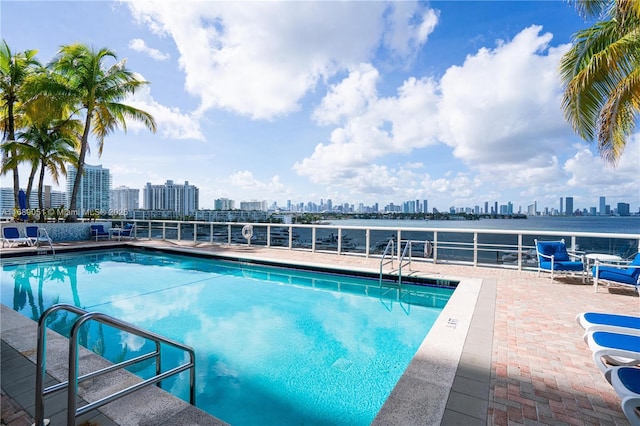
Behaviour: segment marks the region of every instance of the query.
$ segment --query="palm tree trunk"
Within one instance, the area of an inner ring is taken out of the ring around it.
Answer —
[[[29,175],[27,187],[26,192],[26,208],[29,209],[31,204],[30,205],[30,200],[32,189],[33,184],[38,167],[37,163],[32,165],[32,168]]]
[[[42,162],[40,174],[39,178],[38,195],[38,202],[39,212],[40,216],[38,220],[39,222],[44,223],[45,221],[44,211],[43,194],[43,186],[45,174],[45,159],[43,159]]]
[[[85,158],[87,149],[88,139],[91,123],[92,109],[88,109],[87,113],[84,130],[82,135],[80,151],[78,159],[77,170],[73,185],[69,207],[69,214],[66,221],[73,222],[77,221],[77,197],[84,168]]]

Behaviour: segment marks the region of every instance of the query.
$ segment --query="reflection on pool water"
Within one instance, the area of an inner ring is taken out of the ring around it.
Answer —
[[[194,347],[196,354],[197,406],[223,420],[235,425],[272,424],[282,425],[303,424],[365,425],[371,422],[407,366],[452,293],[452,289],[411,286],[411,290],[381,289],[377,280],[141,251],[103,251],[62,256],[38,262],[34,259],[3,259],[0,278],[2,303],[35,320],[48,307],[57,303],[70,303],[89,311],[99,311]],[[97,323],[89,323],[82,344],[108,359],[120,361],[149,351],[151,342]],[[188,372],[164,381],[161,387],[188,401]],[[60,311],[50,322],[51,328],[65,334],[76,317]],[[162,360],[169,367],[185,361],[177,351]],[[153,373],[151,364],[133,371],[144,377]]]

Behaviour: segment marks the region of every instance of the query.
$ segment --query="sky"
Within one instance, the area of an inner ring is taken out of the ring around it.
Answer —
[[[112,172],[113,185],[142,189],[146,183],[186,182],[199,188],[200,208],[213,208],[215,199],[256,200],[282,205],[332,200],[333,204],[374,205],[428,199],[429,210],[512,202],[516,211],[536,202],[539,209],[560,207],[560,197],[573,196],[575,208],[597,207],[599,196],[606,196],[607,204],[630,203],[632,212],[640,210],[640,134],[633,134],[616,168],[600,159],[596,146],[578,138],[564,119],[561,107],[562,89],[557,66],[577,30],[590,26],[568,1],[334,1],[234,2],[212,1],[1,1],[0,34],[14,52],[37,48],[39,61],[46,64],[54,58],[60,46],[80,42],[97,49],[107,47],[149,83],[125,101],[152,114],[159,125],[155,134],[135,122],[107,137],[101,158],[93,140],[86,164],[101,165]],[[4,176],[2,186],[11,186],[10,179]]]

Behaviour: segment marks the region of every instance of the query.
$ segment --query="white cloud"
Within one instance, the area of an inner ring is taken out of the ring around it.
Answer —
[[[201,131],[198,119],[191,114],[182,113],[178,108],[169,107],[162,105],[153,99],[149,86],[145,86],[138,89],[126,102],[130,105],[143,110],[151,114],[155,119],[159,133],[163,138],[206,140]],[[128,129],[136,131],[147,131],[146,127],[140,123],[130,119],[127,123]]]
[[[163,53],[157,49],[151,48],[147,46],[144,40],[135,38],[137,39],[132,39],[129,43],[129,48],[135,51],[143,53],[154,59],[159,61],[163,61],[169,59],[171,55]]]
[[[232,193],[236,193],[243,192],[247,190],[262,194],[265,199],[267,195],[281,195],[289,193],[291,191],[280,180],[278,175],[272,177],[270,181],[264,182],[257,179],[253,176],[252,172],[246,170],[237,172],[220,181],[220,183],[231,186],[231,189],[227,188]]]
[[[480,169],[518,163],[524,166],[531,162],[549,161],[551,157],[571,146],[563,137],[573,136],[563,118],[560,106],[561,90],[556,71],[564,48],[550,48],[551,34],[540,34],[541,27],[533,26],[523,30],[511,42],[500,42],[495,49],[481,49],[474,55],[468,56],[463,65],[450,67],[440,81],[442,97],[439,109],[442,141],[454,149],[454,155],[472,167]]]
[[[435,15],[417,2],[257,2],[248,7],[244,2],[182,2],[178,9],[173,2],[141,1],[126,2],[136,19],[158,34],[172,36],[180,53],[179,63],[186,75],[185,87],[187,91],[201,98],[200,112],[215,108],[225,109],[257,119],[270,119],[297,110],[302,97],[315,87],[319,79],[327,79],[338,71],[368,60],[379,47],[385,30],[385,15],[390,24],[384,44],[391,54],[402,57],[411,53],[424,42],[437,21]]]

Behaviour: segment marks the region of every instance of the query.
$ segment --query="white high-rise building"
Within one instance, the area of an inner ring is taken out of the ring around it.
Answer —
[[[199,189],[185,181],[183,185],[175,184],[172,180],[168,180],[164,185],[152,185],[148,182],[143,190],[143,208],[149,210],[164,210],[173,211],[183,216],[193,216],[199,208]]]
[[[139,189],[133,189],[126,186],[120,186],[110,191],[110,208],[113,215],[119,215],[126,216],[127,212],[135,210],[139,208]]]
[[[230,210],[234,210],[235,208],[235,201],[227,198],[220,198],[214,200],[214,210],[221,210],[225,211]]]
[[[109,169],[104,168],[100,165],[94,166],[85,164],[83,176],[82,175],[76,201],[77,217],[84,217],[96,213],[100,215],[108,215],[109,211],[109,202],[112,180]],[[77,169],[73,166],[69,166],[67,177],[67,199],[70,204],[73,186],[77,173]]]

